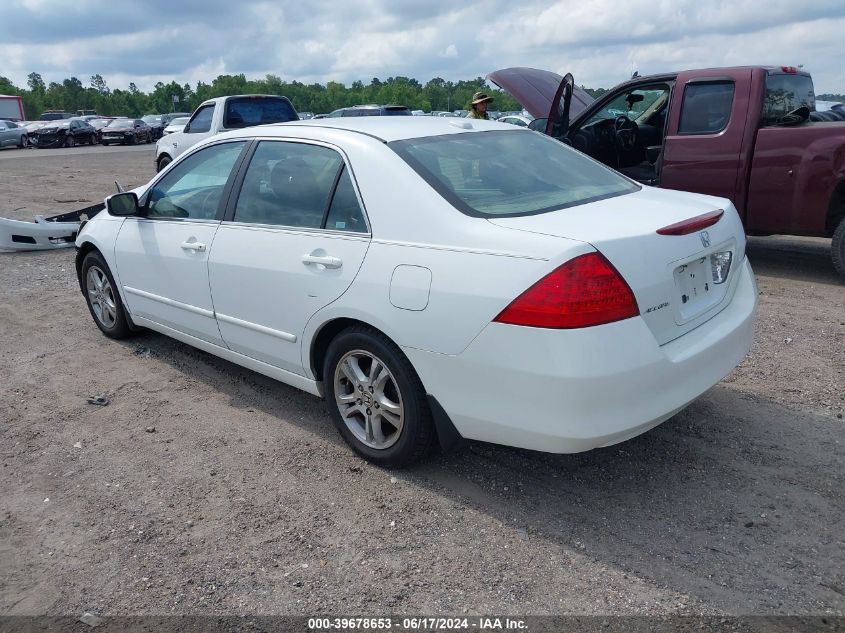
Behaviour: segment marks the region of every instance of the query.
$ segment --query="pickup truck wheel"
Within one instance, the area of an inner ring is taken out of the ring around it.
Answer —
[[[835,269],[840,275],[845,276],[845,218],[842,218],[833,234],[831,249],[832,260]]]
[[[165,155],[160,158],[157,162],[157,171],[160,172],[168,165],[173,161],[169,156]]]
[[[90,251],[84,258],[81,269],[82,286],[88,308],[97,326],[106,336],[116,339],[124,339],[132,334],[118,290],[108,266],[100,253],[96,251]]]

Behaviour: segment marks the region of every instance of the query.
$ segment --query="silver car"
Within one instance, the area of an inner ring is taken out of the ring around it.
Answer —
[[[14,122],[5,120],[0,120],[0,147],[15,146],[22,148],[27,146],[28,139],[27,130]]]

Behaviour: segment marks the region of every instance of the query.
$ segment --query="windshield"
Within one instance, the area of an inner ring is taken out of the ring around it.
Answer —
[[[108,124],[107,127],[114,128],[130,128],[134,127],[134,120],[128,119],[115,119]]]
[[[644,122],[655,112],[664,106],[668,99],[669,86],[662,86],[638,89],[623,93],[609,102],[591,117],[585,125],[589,125],[600,120],[613,120],[620,116],[624,116],[636,122]]]
[[[152,125],[161,123],[162,119],[162,115],[147,115],[141,118],[146,123]]]
[[[498,131],[456,134],[396,141],[389,144],[416,172],[457,209],[469,215],[485,217],[517,216],[541,213],[635,192],[640,187],[601,164],[549,137],[538,133],[515,129],[511,131]]]
[[[89,124],[95,127],[103,127],[107,125],[112,120],[110,119],[93,119],[89,121]]]
[[[170,121],[169,126],[183,126],[188,122],[190,117],[177,117]]]

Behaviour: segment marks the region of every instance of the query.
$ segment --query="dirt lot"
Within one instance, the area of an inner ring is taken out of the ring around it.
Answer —
[[[554,456],[476,443],[406,472],[386,472],[359,460],[341,442],[320,400],[153,333],[119,343],[104,338],[91,321],[75,279],[72,249],[44,253],[0,254],[0,448],[3,484],[0,490],[0,614],[143,614],[192,613],[281,614],[489,613],[512,614],[845,614],[845,441],[845,285],[834,275],[823,239],[753,238],[749,250],[761,292],[756,342],[749,357],[732,375],[679,415],[644,436],[615,447],[574,456]],[[153,147],[0,151],[0,215],[23,218],[85,206],[114,190],[113,180],[132,187],[152,177]],[[108,407],[90,406],[85,399],[102,393],[112,400]]]

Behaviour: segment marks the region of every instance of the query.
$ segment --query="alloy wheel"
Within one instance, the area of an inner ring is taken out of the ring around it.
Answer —
[[[346,353],[337,364],[334,377],[334,390],[336,405],[346,426],[360,442],[371,448],[381,450],[389,448],[399,440],[404,426],[405,413],[401,394],[394,376],[383,361],[368,351],[358,349]]]
[[[114,327],[117,317],[117,309],[113,289],[106,274],[98,266],[94,265],[88,269],[86,277],[86,289],[91,306],[95,316],[101,325],[108,329]]]

